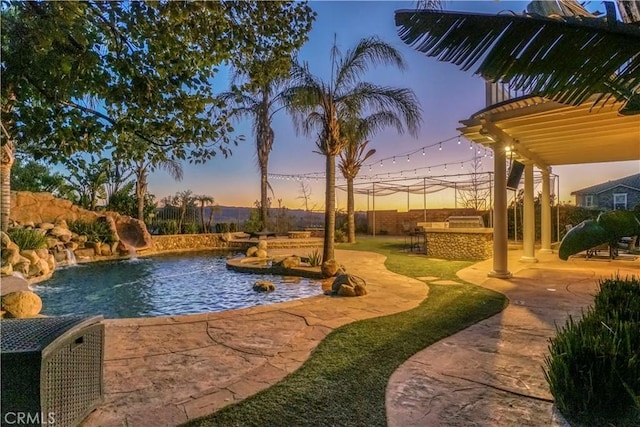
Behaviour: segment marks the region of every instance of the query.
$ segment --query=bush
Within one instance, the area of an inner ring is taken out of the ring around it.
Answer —
[[[184,224],[183,223],[182,229],[183,227],[183,231],[182,234],[198,234],[200,229],[200,227],[197,223],[189,222]]]
[[[345,237],[345,233],[344,231],[340,229],[336,229],[335,232],[334,241],[340,243],[342,243],[346,241]]]
[[[227,223],[216,223],[215,226],[216,233],[225,233],[229,231],[229,227]]]
[[[87,235],[87,241],[111,244],[118,240],[110,228],[107,222],[103,221],[95,221],[93,222],[77,220],[78,221],[68,221],[67,224],[69,230],[79,235]]]
[[[596,297],[594,307],[587,310],[579,322],[570,317],[566,325],[558,330],[556,336],[550,340],[549,354],[545,359],[545,375],[558,408],[567,419],[581,425],[590,426],[612,425],[621,426],[640,426],[640,309],[640,283],[635,279],[627,280],[613,279],[600,282],[601,290]]]
[[[159,235],[171,235],[178,234],[178,226],[177,221],[173,220],[162,220],[157,222],[157,231]]]
[[[8,235],[15,244],[22,250],[27,250],[38,249],[47,247],[46,238],[41,234],[37,231],[29,229],[19,228],[12,228],[7,231]]]

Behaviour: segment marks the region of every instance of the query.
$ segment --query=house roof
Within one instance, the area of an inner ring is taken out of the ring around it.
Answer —
[[[635,190],[640,191],[640,173],[636,174],[599,184],[589,187],[571,192],[571,195],[586,194],[598,194],[616,187],[620,187],[621,186],[630,188]]]

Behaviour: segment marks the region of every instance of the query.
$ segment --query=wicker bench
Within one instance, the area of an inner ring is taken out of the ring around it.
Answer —
[[[289,231],[288,234],[288,238],[293,239],[299,239],[310,238],[311,236],[311,231]]]

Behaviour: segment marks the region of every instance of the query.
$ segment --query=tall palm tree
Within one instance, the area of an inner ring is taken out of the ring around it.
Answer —
[[[343,151],[340,154],[340,163],[338,165],[343,176],[347,181],[347,211],[348,243],[355,243],[355,219],[354,188],[353,183],[360,170],[363,163],[377,151],[373,149],[366,151],[369,141],[365,139],[369,131],[366,120],[357,119],[352,121],[341,124],[341,130],[346,141]]]
[[[250,118],[253,123],[253,130],[256,140],[256,149],[257,161],[261,177],[260,221],[262,230],[266,230],[268,226],[269,203],[267,193],[270,187],[268,180],[268,159],[273,146],[275,134],[271,125],[274,114],[284,108],[284,101],[283,94],[286,90],[287,78],[275,76],[271,79],[263,79],[258,83],[248,85],[252,89],[246,93],[230,92],[224,92],[219,96],[222,101],[235,106],[230,116],[238,118]]]
[[[343,55],[339,52],[335,39],[331,54],[331,79],[326,82],[310,73],[308,64],[294,64],[292,68],[292,85],[286,94],[287,104],[293,116],[297,131],[317,138],[316,143],[319,150],[326,158],[326,191],[323,260],[334,260],[335,216],[335,157],[343,150],[347,140],[341,135],[340,123],[351,117],[363,114],[377,115],[377,119],[371,123],[371,131],[394,125],[400,134],[407,129],[411,134],[416,135],[421,121],[420,108],[414,93],[408,89],[385,87],[362,81],[362,76],[371,66],[382,65],[393,65],[402,70],[406,67],[402,56],[395,48],[375,37],[361,39],[354,49],[349,50]]]
[[[181,180],[183,176],[183,171],[181,163],[177,160],[172,158],[166,159],[158,159],[153,157],[149,158],[146,155],[135,160],[134,165],[136,180],[136,188],[137,208],[138,212],[137,217],[139,220],[144,221],[144,216],[145,200],[147,193],[147,180],[149,172],[159,169],[162,169],[166,171],[176,180]]]
[[[199,203],[200,207],[200,215],[202,228],[202,232],[204,233],[208,233],[210,231],[205,228],[205,224],[204,213],[205,207],[214,202],[214,198],[212,196],[204,195],[197,195],[193,197],[195,198],[195,200]]]

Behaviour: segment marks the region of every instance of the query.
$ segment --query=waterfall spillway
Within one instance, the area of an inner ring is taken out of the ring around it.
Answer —
[[[76,259],[74,251],[68,248],[66,249],[66,253],[67,265],[69,266],[73,266],[77,265],[77,259]]]
[[[138,259],[135,247],[131,246],[130,245],[128,249],[130,257],[130,258],[136,260],[134,259]]]

